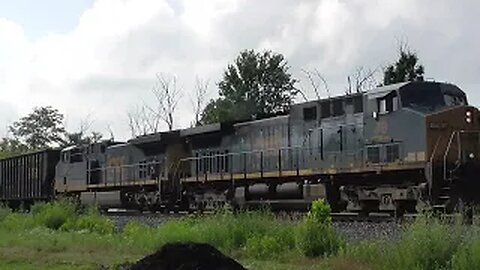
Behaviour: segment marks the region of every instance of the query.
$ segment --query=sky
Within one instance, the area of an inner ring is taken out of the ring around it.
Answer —
[[[480,37],[478,33],[480,2],[472,0],[455,1],[439,0],[262,0],[68,0],[0,0],[0,136],[8,136],[7,127],[14,121],[30,112],[37,106],[52,106],[64,114],[66,128],[74,132],[85,122],[91,122],[91,129],[108,135],[111,130],[117,140],[124,140],[130,137],[127,115],[143,104],[151,104],[153,97],[151,90],[157,74],[176,77],[182,96],[175,118],[175,128],[188,127],[194,116],[191,101],[197,78],[209,82],[208,98],[216,97],[218,83],[226,66],[244,49],[271,50],[284,55],[294,76],[300,81],[297,86],[303,89],[311,100],[315,97],[302,70],[318,70],[327,81],[332,94],[342,94],[347,84],[346,78],[360,67],[380,70],[396,59],[399,44],[406,43],[416,52],[425,68],[425,77],[431,80],[451,82],[464,89],[473,105],[480,106],[480,79]]]

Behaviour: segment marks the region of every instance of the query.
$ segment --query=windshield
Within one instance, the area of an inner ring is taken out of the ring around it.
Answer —
[[[415,84],[410,84],[400,89],[401,102],[403,107],[408,107],[416,109],[420,111],[433,111],[437,109],[445,106],[445,101],[440,88],[438,84],[417,84],[413,83]]]
[[[411,108],[423,112],[430,112],[445,108],[446,107],[451,107],[468,105],[465,93],[457,87],[449,84],[419,82],[417,83],[412,83],[400,88],[400,94],[402,106]]]
[[[444,96],[446,106],[451,107],[456,106],[460,106],[467,105],[466,102],[465,97],[461,95],[457,95],[451,94],[446,93]]]

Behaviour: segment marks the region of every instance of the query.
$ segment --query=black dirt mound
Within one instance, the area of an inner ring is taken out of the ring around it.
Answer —
[[[146,257],[129,267],[130,270],[177,270],[175,269],[188,270],[192,269],[199,270],[237,270],[245,269],[244,267],[234,260],[224,255],[215,248],[208,244],[190,243],[176,243],[174,244],[166,244],[157,252]]]

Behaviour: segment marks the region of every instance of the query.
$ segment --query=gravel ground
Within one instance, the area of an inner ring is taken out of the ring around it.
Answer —
[[[146,224],[146,225],[151,226],[158,226],[170,219],[176,218],[180,216],[171,214],[168,215],[164,214],[147,214],[145,215],[108,215],[107,217],[112,220],[115,224],[117,230],[122,230],[127,223],[131,221],[135,221]]]
[[[394,240],[399,238],[401,234],[402,230],[402,225],[398,223],[394,222],[367,222],[357,221],[345,222],[334,222],[334,226],[340,233],[344,235],[348,242],[354,242],[368,240]]]
[[[391,221],[385,222],[348,221],[341,221],[337,222],[334,222],[334,226],[340,233],[344,235],[348,242],[353,242],[367,240],[377,240],[384,239],[391,240],[398,239],[402,231],[402,225],[396,222]],[[150,226],[158,226],[170,219],[179,217],[181,215],[165,214],[147,214],[145,215],[138,215],[128,216],[116,215],[118,216],[111,215],[107,216],[115,223],[118,230],[122,230],[127,223],[132,220],[140,222]]]

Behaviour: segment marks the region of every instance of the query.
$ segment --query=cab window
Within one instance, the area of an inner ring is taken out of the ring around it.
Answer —
[[[445,106],[445,101],[440,88],[437,84],[413,84],[404,87],[400,89],[400,94],[402,102],[402,107],[407,107],[421,111],[433,111],[437,109]]]
[[[466,101],[464,97],[459,95],[457,95],[445,94],[444,97],[446,106],[452,107],[455,106],[461,106],[466,105]]]
[[[70,152],[70,163],[82,162],[83,160],[83,151],[80,149],[72,149]]]
[[[399,106],[398,105],[399,103],[398,96],[396,91],[393,91],[388,94],[387,95],[377,99],[378,111],[378,113],[383,114],[391,112],[398,110]]]

